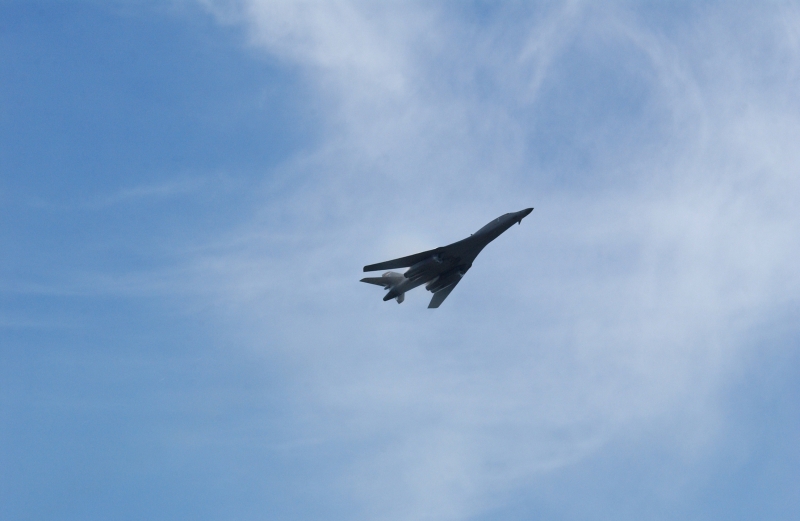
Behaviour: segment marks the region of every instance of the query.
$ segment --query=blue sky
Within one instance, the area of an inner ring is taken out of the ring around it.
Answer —
[[[0,5],[0,400],[0,517],[7,519],[615,519],[793,519],[799,516],[800,358],[798,320],[800,232],[800,9],[797,4],[645,3],[298,3],[289,5],[262,1],[95,2],[9,1]],[[537,210],[490,246],[440,310],[427,310],[424,291],[411,292],[403,305],[382,302],[379,290],[358,283],[363,265],[456,241],[500,214],[531,206]]]

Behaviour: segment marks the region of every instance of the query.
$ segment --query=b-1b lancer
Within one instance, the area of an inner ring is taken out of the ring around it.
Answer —
[[[384,302],[395,298],[398,303],[402,303],[406,292],[427,282],[426,289],[434,294],[427,308],[438,308],[470,268],[473,262],[483,248],[507,230],[515,223],[521,224],[522,219],[531,213],[534,208],[530,208],[517,212],[507,213],[495,219],[467,238],[452,244],[401,258],[365,266],[362,271],[367,272],[389,269],[410,268],[403,274],[391,271],[384,273],[382,277],[369,277],[361,279],[362,282],[379,285],[390,291],[383,297]]]

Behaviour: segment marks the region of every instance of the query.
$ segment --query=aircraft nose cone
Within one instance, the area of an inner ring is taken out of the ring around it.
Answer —
[[[516,223],[521,224],[522,219],[528,215],[533,211],[533,208],[529,208],[521,211],[517,212],[513,215],[516,215],[515,220],[512,222],[518,222]]]

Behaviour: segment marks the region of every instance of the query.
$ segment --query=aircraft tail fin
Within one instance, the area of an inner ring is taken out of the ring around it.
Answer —
[[[404,279],[403,275],[395,272],[390,271],[385,273],[380,277],[370,277],[362,278],[361,282],[382,286],[386,289],[390,289],[396,285]]]

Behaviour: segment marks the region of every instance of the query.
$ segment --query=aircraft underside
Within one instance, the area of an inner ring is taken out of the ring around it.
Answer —
[[[521,224],[522,219],[534,209],[530,208],[521,211],[505,214],[490,222],[468,238],[446,246],[404,257],[363,267],[365,272],[388,269],[409,268],[404,274],[391,271],[384,273],[382,277],[366,277],[360,281],[381,286],[389,292],[384,296],[383,301],[395,299],[398,303],[402,303],[406,292],[424,284],[427,290],[434,293],[428,308],[438,308],[456,286],[470,268],[473,261],[484,247],[516,223]]]

